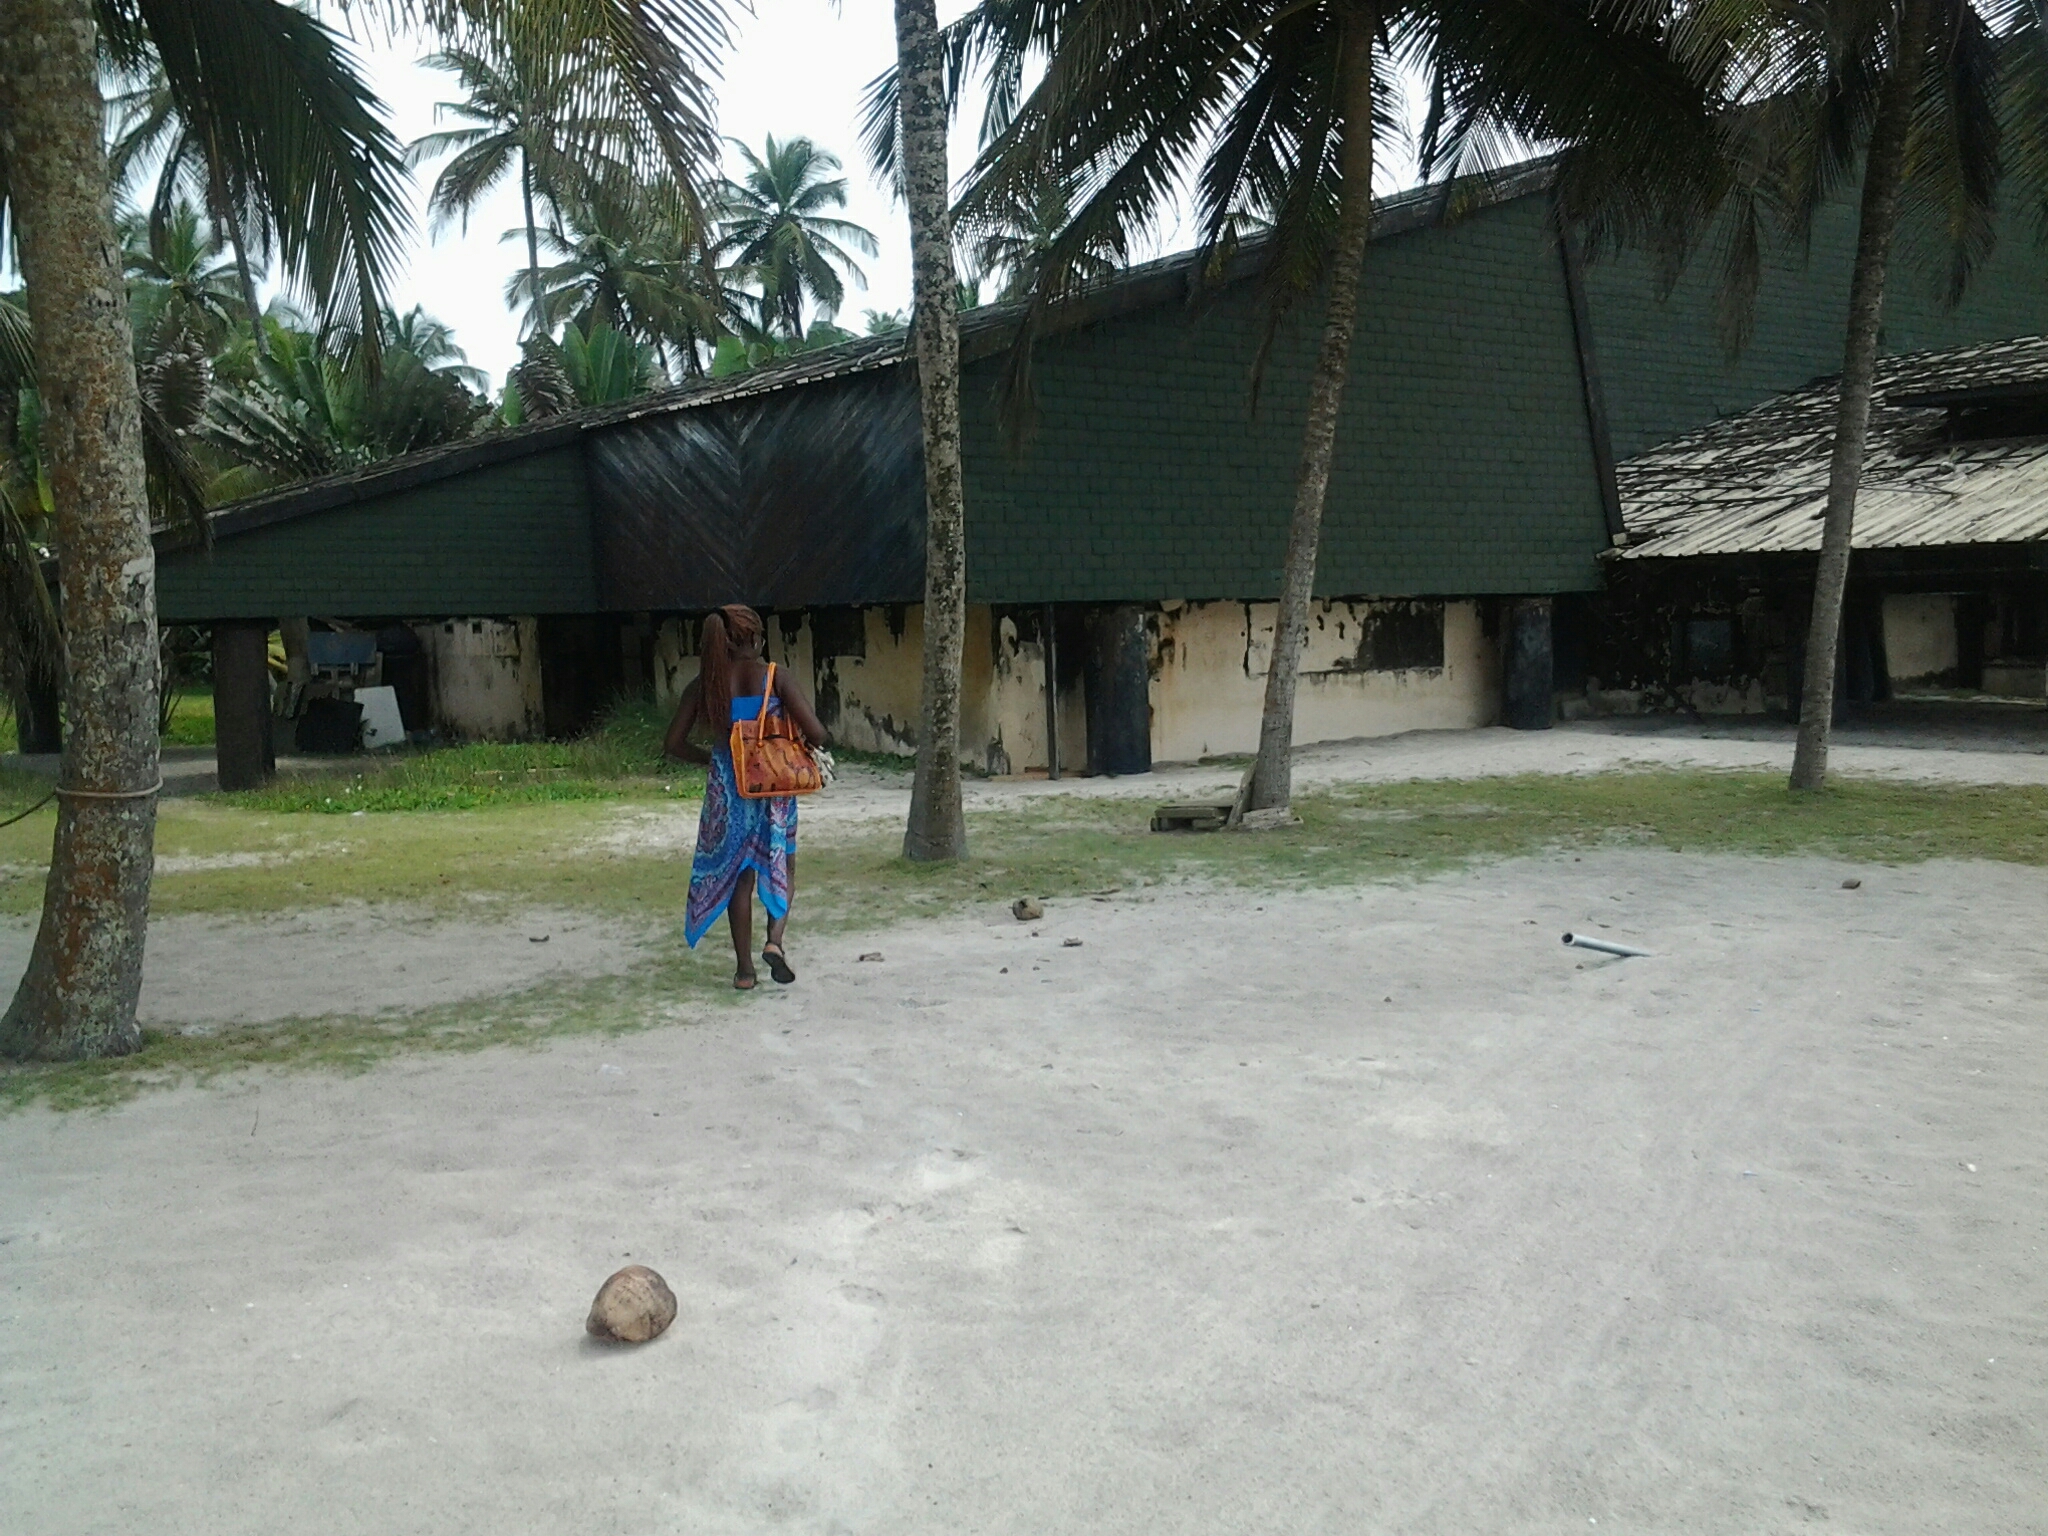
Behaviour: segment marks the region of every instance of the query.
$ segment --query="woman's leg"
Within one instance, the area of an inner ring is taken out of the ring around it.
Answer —
[[[790,907],[785,905],[784,914],[778,918],[771,916],[768,927],[768,936],[763,951],[763,958],[776,982],[785,985],[793,983],[797,977],[787,961],[784,940]],[[785,894],[793,903],[794,887],[794,856],[792,852],[787,861],[787,883]]]
[[[741,873],[726,911],[736,958],[735,986],[743,990],[751,988],[756,980],[751,951],[752,918],[756,879],[755,871],[750,867]]]
[[[783,949],[783,940],[788,922],[789,912],[793,907],[795,888],[795,856],[793,852],[787,857],[788,881],[787,895],[789,904],[781,918],[772,918],[768,926],[768,944],[779,951]]]

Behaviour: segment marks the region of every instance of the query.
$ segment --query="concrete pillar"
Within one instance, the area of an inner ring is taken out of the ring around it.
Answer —
[[[228,791],[258,788],[275,776],[275,761],[268,663],[268,638],[272,625],[266,620],[217,621],[212,632],[217,773],[220,789]]]
[[[1521,597],[1509,602],[1504,637],[1504,722],[1512,728],[1523,730],[1549,729],[1552,723],[1553,693],[1552,604],[1550,597]]]
[[[1143,607],[1120,604],[1091,614],[1083,675],[1086,695],[1088,771],[1093,774],[1127,775],[1151,772],[1149,677],[1150,651]]]

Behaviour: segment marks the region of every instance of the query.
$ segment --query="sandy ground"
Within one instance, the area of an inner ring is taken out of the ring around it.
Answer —
[[[643,958],[649,938],[647,930],[585,913],[530,908],[492,921],[436,919],[404,908],[355,904],[257,919],[191,916],[156,917],[150,926],[139,1015],[145,1027],[192,1029],[334,1015],[362,1016],[419,1011],[534,987],[550,981],[621,973]],[[28,961],[36,927],[31,920],[12,920],[0,929],[0,980],[10,992]]]
[[[701,1025],[470,1057],[408,1059],[360,1077],[254,1074],[92,1113],[0,1119],[0,1430],[9,1528],[42,1533],[851,1533],[1098,1532],[2041,1531],[2048,1504],[2047,962],[2048,871],[1980,864],[1858,868],[1860,891],[1833,865],[1628,851],[1513,862],[1400,887],[1248,901],[1194,892],[1057,905],[1033,927],[993,911],[800,950],[800,985],[737,1000]],[[624,1262],[655,1264],[682,1300],[676,1327],[637,1351],[586,1343],[580,1319],[597,1282]],[[1557,944],[1567,926],[1643,943],[1655,958],[1610,963]]]

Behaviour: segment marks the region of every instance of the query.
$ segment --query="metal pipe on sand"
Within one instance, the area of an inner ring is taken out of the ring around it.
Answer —
[[[1650,951],[1567,932],[1562,937],[1563,945],[1583,948],[1620,957],[1650,957]]]

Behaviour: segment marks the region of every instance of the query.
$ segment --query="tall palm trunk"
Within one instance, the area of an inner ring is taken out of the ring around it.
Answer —
[[[1794,789],[1816,789],[1825,782],[1835,696],[1836,671],[1856,503],[1865,452],[1889,255],[1895,231],[1915,97],[1924,64],[1932,0],[1902,0],[1892,66],[1883,85],[1867,153],[1824,524],[1807,645],[1799,729],[1790,783]]]
[[[153,856],[158,758],[159,649],[139,405],[120,250],[112,225],[92,0],[8,0],[0,10],[0,144],[9,167],[23,273],[36,349],[55,508],[67,653],[68,731],[61,762],[59,810],[40,926],[27,970],[0,1025],[0,1049],[13,1056],[64,1059],[130,1052],[141,1044],[136,1018]]]
[[[1346,16],[1341,69],[1345,108],[1339,159],[1341,179],[1339,219],[1322,340],[1313,375],[1262,715],[1259,744],[1247,809],[1285,808],[1291,797],[1291,749],[1300,658],[1305,639],[1336,433],[1356,325],[1358,285],[1371,227],[1373,159],[1373,46],[1376,16],[1372,5],[1359,5]]]
[[[530,159],[521,151],[521,187],[524,206],[526,239],[529,259],[528,271],[530,304],[529,319],[532,332],[543,330],[540,313],[540,280],[531,167]]]
[[[233,256],[239,287],[251,327],[254,347],[257,357],[268,360],[271,354],[241,221],[230,196],[221,170],[221,159],[210,126],[206,134],[208,189],[211,216],[218,231],[225,234]]]
[[[959,756],[961,673],[965,620],[965,559],[956,276],[951,245],[941,47],[934,0],[895,0],[904,185],[913,246],[913,347],[921,396],[927,513],[926,581],[923,614],[923,689],[919,740],[903,856],[914,861],[955,861],[966,853]]]

